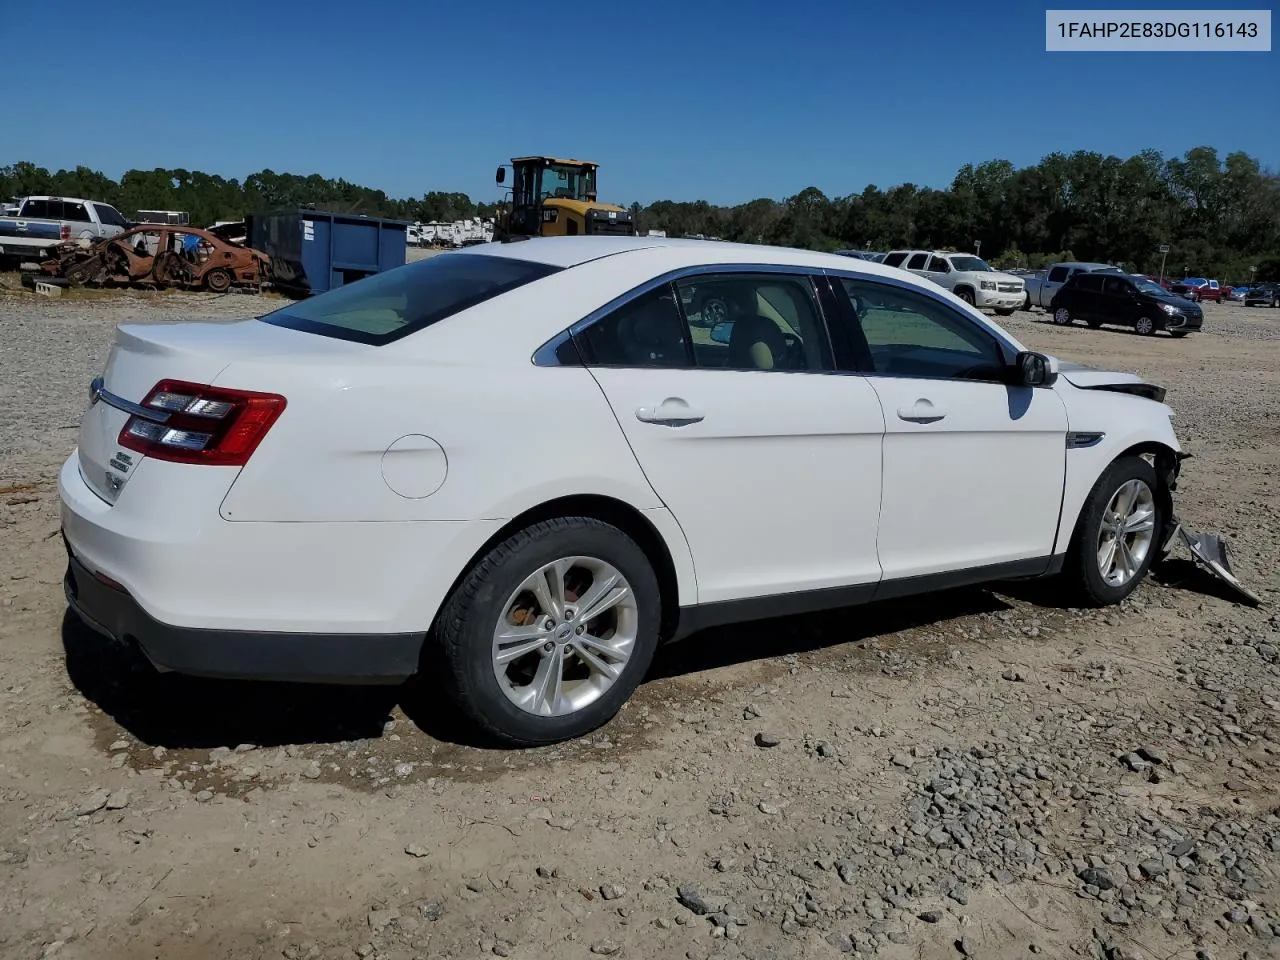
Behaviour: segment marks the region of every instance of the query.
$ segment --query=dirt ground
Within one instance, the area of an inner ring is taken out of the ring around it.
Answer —
[[[1120,608],[1087,612],[1061,608],[1037,585],[964,590],[919,600],[714,630],[663,651],[650,678],[614,723],[580,742],[528,752],[479,749],[440,705],[429,677],[392,690],[332,689],[203,681],[158,675],[65,616],[55,471],[72,448],[88,381],[101,368],[115,323],[128,319],[247,316],[273,305],[250,296],[121,295],[46,301],[0,290],[0,958],[287,958],[672,957],[676,958],[969,957],[1231,958],[1275,956],[1280,930],[1280,618],[1280,311],[1208,305],[1205,331],[1181,340],[1047,325],[1042,314],[1017,314],[1005,324],[1030,345],[1066,358],[1137,371],[1167,387],[1188,459],[1176,502],[1187,526],[1228,536],[1236,572],[1267,601],[1260,610],[1238,604],[1179,555]]]

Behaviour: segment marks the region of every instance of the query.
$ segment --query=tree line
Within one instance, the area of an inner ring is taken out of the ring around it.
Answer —
[[[704,201],[662,201],[630,205],[642,229],[661,229],[673,236],[692,235],[829,250],[848,248],[879,250],[908,247],[976,250],[998,267],[1036,267],[1060,258],[1103,261],[1154,274],[1161,266],[1160,246],[1168,245],[1166,273],[1209,275],[1234,283],[1249,279],[1254,265],[1259,279],[1280,279],[1280,176],[1242,151],[1221,156],[1212,147],[1197,147],[1176,158],[1149,149],[1126,159],[1088,151],[1048,154],[1039,163],[1019,169],[1004,159],[964,165],[944,190],[908,183],[831,198],[814,186],[782,200],[760,198],[734,206],[717,206]],[[186,169],[130,170],[117,181],[86,167],[52,172],[22,161],[0,169],[0,197],[45,193],[105,200],[132,216],[139,208],[188,210],[193,223],[204,224],[266,210],[307,206],[336,211],[424,221],[493,215],[498,204],[473,201],[466,193],[434,191],[404,200],[340,179],[260,171],[240,181]],[[602,200],[614,192],[606,178]]]

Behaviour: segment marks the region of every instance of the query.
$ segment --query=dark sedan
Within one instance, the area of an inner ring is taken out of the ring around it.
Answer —
[[[1280,283],[1270,282],[1252,287],[1247,293],[1243,301],[1246,306],[1269,306],[1273,308],[1280,308]]]

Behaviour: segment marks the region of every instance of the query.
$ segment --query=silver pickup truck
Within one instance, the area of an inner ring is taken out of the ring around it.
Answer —
[[[1026,295],[1022,309],[1027,311],[1036,306],[1047,309],[1053,297],[1072,274],[1083,272],[1122,272],[1119,267],[1109,264],[1089,262],[1061,262],[1051,264],[1041,272],[1023,277]]]
[[[53,247],[60,243],[79,242],[86,244],[121,233],[129,227],[128,221],[113,207],[106,203],[75,198],[44,196],[31,196],[21,199],[16,214],[0,217],[0,258],[15,258],[28,261],[39,261],[48,258]]]

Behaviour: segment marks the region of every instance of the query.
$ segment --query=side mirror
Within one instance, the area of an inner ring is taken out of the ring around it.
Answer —
[[[1017,353],[1015,360],[1015,365],[1017,372],[1017,383],[1022,386],[1033,387],[1049,387],[1055,383],[1058,375],[1057,364],[1051,358],[1039,353],[1028,351]]]
[[[505,166],[498,166],[496,173],[496,183],[500,185],[504,183],[506,178],[505,175]]]
[[[730,342],[734,321],[722,321],[715,324],[710,331],[709,337],[713,342],[726,345]]]

